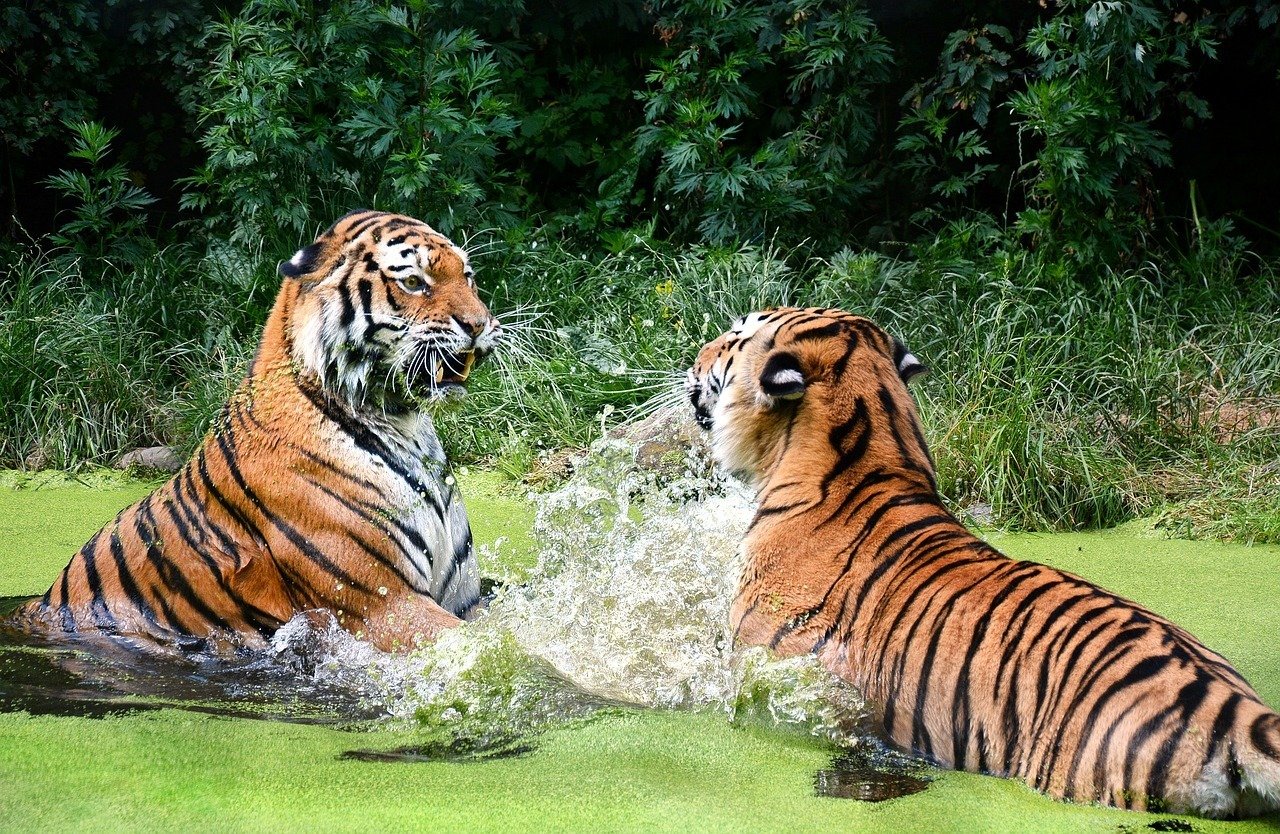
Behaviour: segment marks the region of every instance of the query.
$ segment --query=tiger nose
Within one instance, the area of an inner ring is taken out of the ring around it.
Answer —
[[[483,331],[487,322],[487,317],[466,315],[468,316],[459,316],[455,314],[451,318],[462,330],[473,338],[479,336]]]

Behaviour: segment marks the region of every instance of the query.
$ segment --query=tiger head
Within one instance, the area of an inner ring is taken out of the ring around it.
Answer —
[[[903,407],[914,412],[905,383],[926,367],[896,339],[866,318],[831,309],[780,308],[748,315],[735,321],[731,329],[703,347],[686,377],[685,388],[700,427],[710,432],[713,456],[724,468],[757,484],[765,480],[796,430],[818,429],[825,436],[853,413],[857,399],[872,396],[879,408],[882,395],[907,401]]]
[[[294,364],[305,373],[314,374],[323,388],[356,406],[368,406],[394,412],[415,411],[424,404],[459,394],[474,365],[486,356],[501,334],[500,324],[477,295],[473,271],[466,252],[426,224],[406,216],[369,211],[348,214],[278,268],[283,278],[296,284],[287,335]]]

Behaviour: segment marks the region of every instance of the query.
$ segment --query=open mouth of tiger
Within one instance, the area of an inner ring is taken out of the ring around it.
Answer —
[[[414,387],[422,394],[437,397],[461,393],[477,361],[476,351],[462,352],[433,352],[428,363],[427,372],[419,376]]]
[[[484,357],[482,352],[474,350],[450,351],[433,348],[420,354],[411,361],[393,373],[389,385],[383,390],[381,400],[383,407],[391,407],[401,410],[463,397],[465,388],[474,368]]]
[[[459,353],[443,353],[437,355],[434,363],[435,371],[434,383],[438,386],[462,386],[469,377],[477,359],[475,351],[467,351]]]

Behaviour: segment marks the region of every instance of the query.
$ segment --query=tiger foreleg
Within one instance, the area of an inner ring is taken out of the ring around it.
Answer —
[[[339,624],[360,639],[366,640],[382,651],[395,652],[408,651],[434,642],[442,632],[460,626],[463,621],[445,610],[429,597],[412,592],[405,592],[375,611],[356,617],[345,614],[339,618]]]

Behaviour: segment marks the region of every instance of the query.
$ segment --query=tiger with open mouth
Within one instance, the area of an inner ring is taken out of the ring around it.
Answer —
[[[503,330],[479,297],[467,253],[421,221],[395,214],[359,210],[344,217],[278,268],[284,279],[249,370],[197,452],[170,481],[122,512],[80,549],[45,594],[19,608],[10,621],[26,631],[148,636],[165,639],[230,635],[248,645],[260,645],[297,612],[329,610],[344,628],[384,649],[411,648],[462,622],[480,603],[479,578],[468,520],[430,416],[431,405],[459,394],[474,366],[494,348]]]

